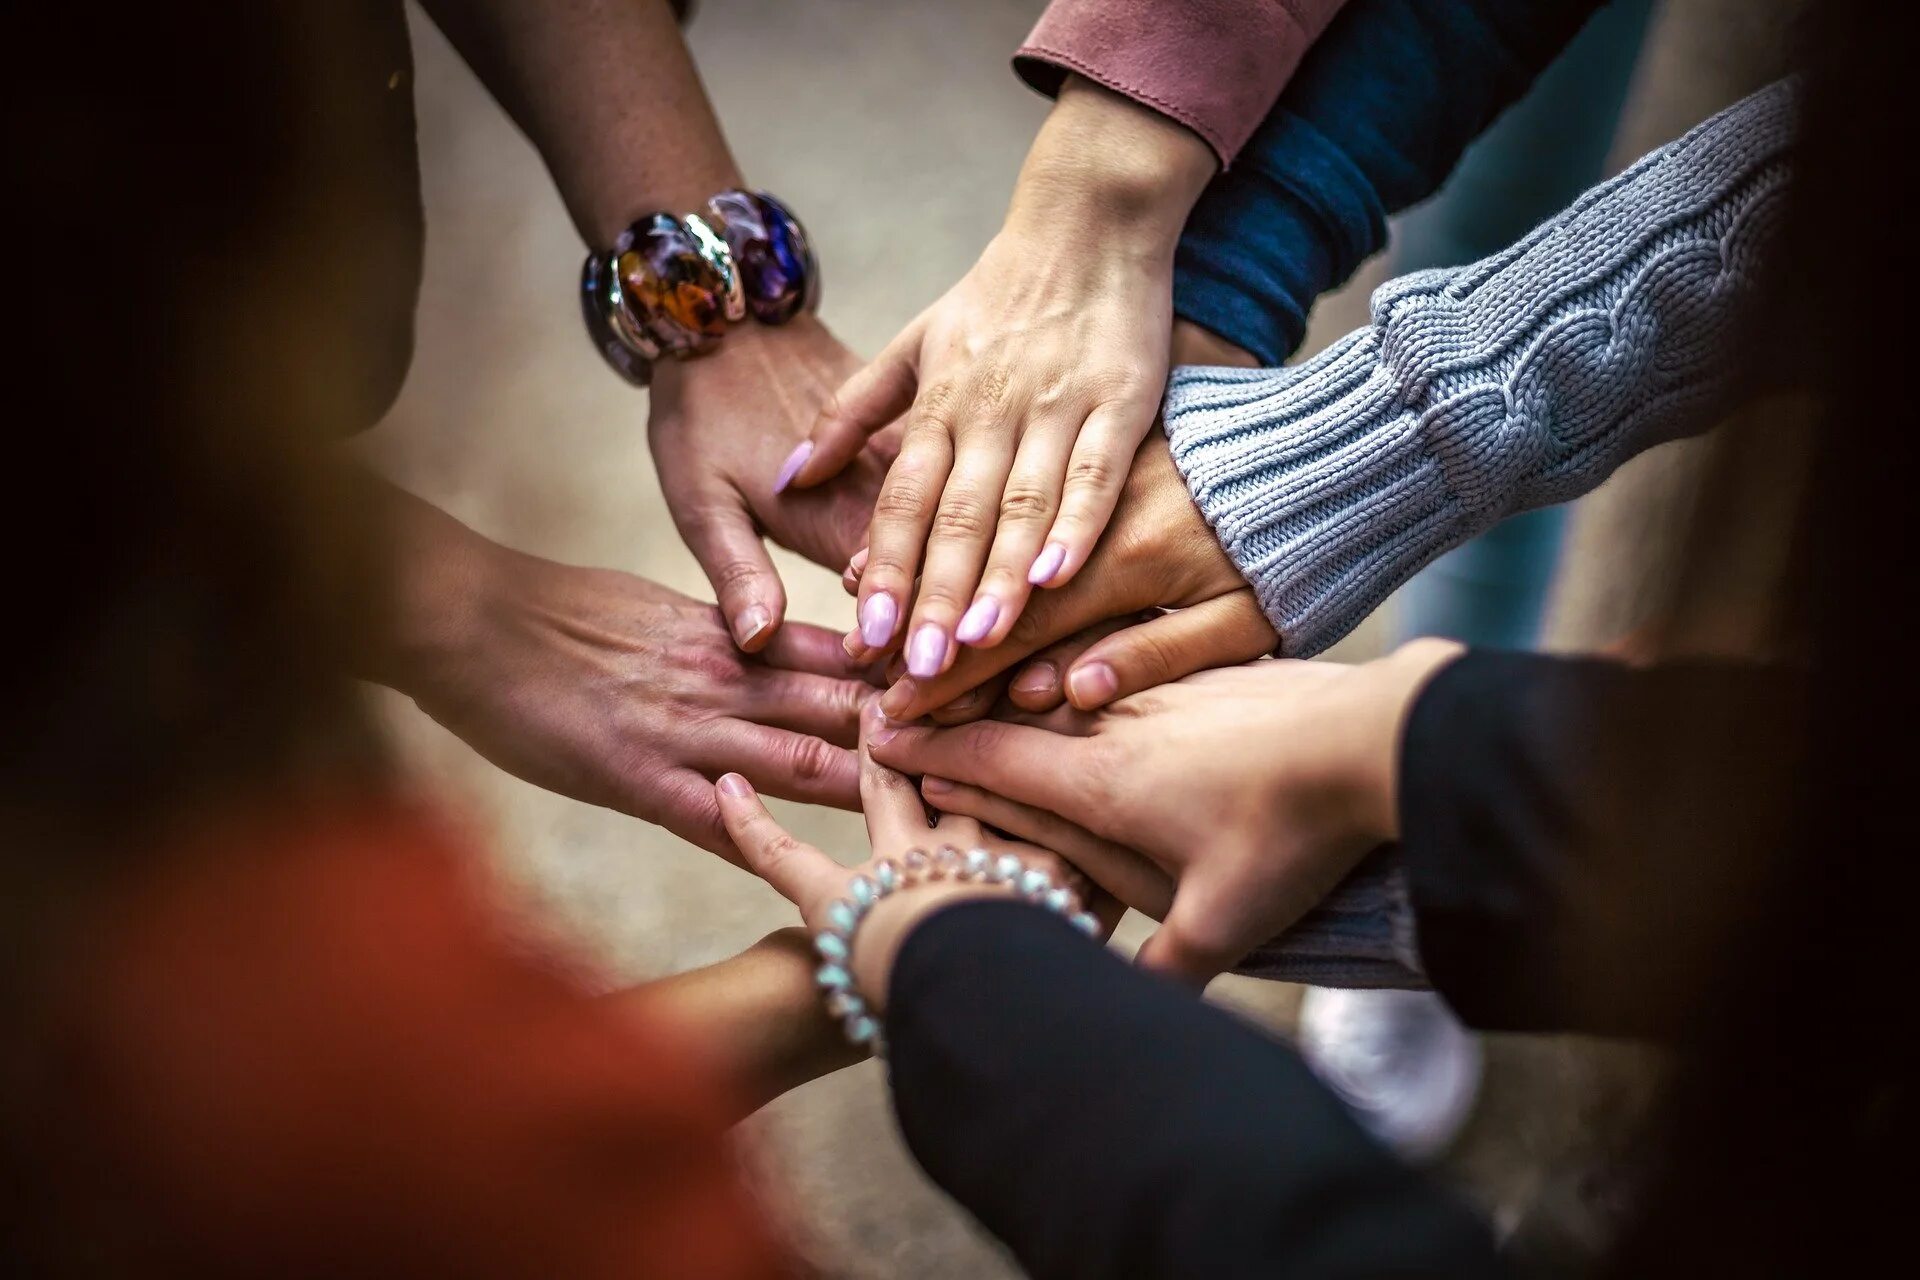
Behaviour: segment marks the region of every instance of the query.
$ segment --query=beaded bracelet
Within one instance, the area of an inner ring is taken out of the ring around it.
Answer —
[[[649,383],[653,362],[666,353],[682,359],[713,349],[729,325],[751,314],[758,322],[777,326],[817,306],[821,283],[818,265],[803,227],[783,205],[767,193],[730,189],[708,199],[705,215],[652,213],[629,225],[606,253],[589,253],[581,271],[581,298],[585,323],[595,347],[620,376],[639,386]]]
[[[833,901],[826,910],[827,928],[814,937],[814,946],[823,963],[815,975],[829,1015],[840,1022],[849,1043],[885,1057],[885,1036],[880,1022],[854,986],[850,963],[854,936],[874,904],[903,888],[943,880],[1008,885],[1020,897],[1066,918],[1072,926],[1090,936],[1098,935],[1099,923],[1091,913],[1082,909],[1074,892],[1056,884],[1049,872],[1026,866],[1018,857],[1006,853],[996,859],[983,847],[964,853],[945,845],[931,855],[918,848],[908,852],[899,863],[884,859],[875,865],[872,875],[857,875],[849,885],[849,897]]]

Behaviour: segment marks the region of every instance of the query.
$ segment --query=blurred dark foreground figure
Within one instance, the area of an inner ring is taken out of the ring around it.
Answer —
[[[275,330],[246,301],[335,269],[288,255],[310,156],[286,144],[302,88],[212,60],[235,78],[198,80],[195,144],[154,156],[21,96],[7,76],[9,154],[25,156],[13,302],[27,329],[8,352],[17,440],[16,490],[66,499],[57,515],[16,499],[6,518],[19,604],[0,667],[8,740],[0,789],[1,1245],[11,1269],[48,1274],[174,1274],[773,1275],[787,1267],[732,1165],[723,1127],[744,1108],[842,1060],[812,1002],[805,953],[776,938],[721,973],[609,998],[505,921],[457,827],[398,793],[349,673],[381,642],[386,560],[377,529],[356,523],[352,485],[317,448],[354,388],[316,356],[293,301]],[[1785,612],[1807,672],[1807,720],[1738,753],[1770,755],[1792,815],[1751,833],[1751,874],[1675,869],[1731,886],[1726,941],[1656,991],[1615,994],[1695,1010],[1633,1221],[1612,1264],[1619,1275],[1818,1275],[1853,1257],[1896,1257],[1915,1138],[1913,1035],[1899,1021],[1905,919],[1918,887],[1898,789],[1909,777],[1910,666],[1874,656],[1877,618],[1899,595],[1915,443],[1899,327],[1884,304],[1910,292],[1912,254],[1856,251],[1891,211],[1912,128],[1896,54],[1858,6],[1830,5],[1814,35],[1797,226],[1768,328],[1823,415],[1799,536],[1804,568]],[[1217,1122],[1185,1134],[1207,1158],[1142,1203],[1082,1205],[1071,1181],[1038,1200],[968,1202],[999,1231],[1072,1238],[1061,1218],[1116,1226],[1103,1251],[1059,1252],[1049,1274],[1257,1274],[1201,1263],[1222,1212],[1244,1221],[1289,1194],[1287,1224],[1346,1223],[1333,1252],[1298,1258],[1308,1273],[1497,1274],[1484,1232],[1374,1148],[1270,1046],[1170,987],[1117,967],[1084,993],[1158,1021],[1095,1059],[1116,1081],[1153,1075],[1156,1046],[1224,1044],[1270,1056],[1299,1106],[1290,1138],[1234,1145],[1233,1114],[1262,1115],[1260,1072],[1185,1079]],[[1024,1097],[969,1097],[955,1072],[948,1140],[1015,1175],[1041,1148],[1104,1141],[1115,1173],[1179,1142],[1145,1113],[1107,1124],[1099,1088],[1039,1099],[1056,1130],[1004,1124]],[[998,905],[951,911],[902,962],[936,998],[895,1012],[978,1047],[1009,1007],[931,980],[973,919],[1025,930]],[[93,175],[108,154],[140,207],[108,207]],[[1680,793],[1634,800],[1705,825]],[[940,1101],[924,1093],[900,1106],[923,1123]],[[1062,1061],[1033,1059],[1034,1080],[1054,1078]],[[1156,1250],[1189,1243],[1185,1272]],[[1051,934],[1019,953],[1050,961]],[[1302,1183],[1264,1181],[1276,1164]]]

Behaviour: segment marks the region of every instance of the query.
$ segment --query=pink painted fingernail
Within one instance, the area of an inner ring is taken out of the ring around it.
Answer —
[[[726,795],[737,798],[744,798],[753,795],[751,786],[744,777],[736,773],[727,773],[718,780],[718,789]]]
[[[1001,608],[1000,603],[994,596],[981,596],[967,609],[956,630],[956,637],[960,642],[970,644],[977,643],[989,634],[1000,616]]]
[[[898,615],[897,607],[891,596],[884,593],[877,593],[862,603],[860,610],[860,630],[862,637],[870,648],[882,648],[892,639]]]
[[[1117,693],[1117,675],[1109,664],[1097,661],[1074,667],[1067,676],[1067,687],[1070,699],[1077,708],[1087,710],[1103,705]]]
[[[783,492],[790,484],[812,455],[815,447],[813,442],[809,440],[801,443],[790,453],[779,469],[773,487],[773,493],[777,495]]]
[[[1045,585],[1060,572],[1066,558],[1067,550],[1063,543],[1052,542],[1047,544],[1032,566],[1028,575],[1028,580],[1031,585]]]
[[[907,667],[909,673],[918,679],[929,679],[938,675],[946,659],[949,642],[946,631],[937,624],[925,623],[915,633],[908,644]]]

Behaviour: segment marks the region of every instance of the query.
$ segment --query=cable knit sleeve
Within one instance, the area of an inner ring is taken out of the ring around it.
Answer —
[[[1384,284],[1371,299],[1372,322],[1301,365],[1260,371],[1182,367],[1170,384],[1164,415],[1173,453],[1197,504],[1258,596],[1290,656],[1309,656],[1336,642],[1424,564],[1516,511],[1568,500],[1595,487],[1626,459],[1651,445],[1708,427],[1740,364],[1735,328],[1758,296],[1760,264],[1782,226],[1798,88],[1787,79],[1742,101],[1588,194],[1509,249],[1465,268],[1414,273]]]

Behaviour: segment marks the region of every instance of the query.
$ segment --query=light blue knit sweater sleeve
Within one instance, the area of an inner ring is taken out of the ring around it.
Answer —
[[[1786,79],[1746,99],[1586,195],[1508,250],[1463,268],[1417,272],[1384,284],[1371,299],[1371,324],[1297,366],[1260,370],[1184,367],[1174,372],[1165,406],[1166,429],[1191,493],[1282,637],[1283,652],[1308,657],[1340,639],[1424,564],[1514,512],[1571,499],[1595,487],[1625,460],[1651,445],[1710,426],[1741,364],[1736,328],[1758,295],[1760,263],[1782,230],[1799,86]]]

